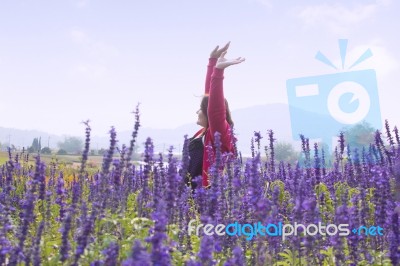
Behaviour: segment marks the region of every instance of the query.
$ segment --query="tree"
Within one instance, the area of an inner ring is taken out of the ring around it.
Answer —
[[[277,142],[274,146],[274,154],[276,161],[282,161],[286,162],[291,163],[293,164],[298,158],[299,153],[295,151],[295,150],[292,144],[291,143],[283,142]]]
[[[102,156],[108,151],[106,149],[102,148],[98,150],[98,155]]]
[[[60,149],[64,150],[68,153],[77,154],[81,152],[83,148],[83,142],[80,138],[76,137],[66,137],[64,141],[57,144]]]
[[[57,155],[66,155],[67,153],[64,149],[60,149],[57,151]]]
[[[356,150],[357,148],[360,153],[363,147],[368,148],[370,144],[374,142],[374,138],[376,129],[374,128],[368,123],[364,121],[364,122],[356,124],[355,125],[343,130],[345,141],[345,143],[349,144],[351,152],[352,151]]]
[[[45,148],[41,149],[41,153],[44,154],[51,154],[51,149],[48,147],[43,147]]]
[[[32,144],[28,149],[28,152],[31,153],[35,153],[40,151],[41,149],[40,144],[41,146],[40,142],[40,138],[34,138]]]

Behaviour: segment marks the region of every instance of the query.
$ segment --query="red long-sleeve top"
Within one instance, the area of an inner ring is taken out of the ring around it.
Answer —
[[[218,58],[210,58],[207,70],[205,85],[205,94],[209,94],[208,109],[208,128],[206,129],[204,145],[205,145],[203,156],[202,185],[206,187],[210,185],[209,180],[208,170],[214,161],[215,156],[214,137],[215,132],[219,132],[221,139],[221,153],[234,152],[233,135],[232,137],[231,127],[226,120],[226,110],[223,89],[224,70],[215,67]],[[212,150],[206,148],[207,145],[211,145]],[[203,129],[196,133],[197,136]]]

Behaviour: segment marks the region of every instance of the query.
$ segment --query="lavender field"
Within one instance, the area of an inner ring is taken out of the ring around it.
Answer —
[[[53,162],[46,165],[38,155],[24,153],[10,154],[7,162],[1,166],[0,177],[0,265],[263,265],[400,265],[399,205],[400,181],[400,141],[397,127],[391,128],[387,122],[385,132],[376,132],[374,143],[362,150],[351,150],[342,134],[335,151],[332,167],[328,168],[324,152],[316,145],[311,144],[306,137],[302,138],[303,160],[296,165],[276,161],[274,154],[274,135],[272,130],[261,134],[256,132],[252,141],[252,158],[245,160],[240,157],[227,157],[218,151],[218,136],[215,162],[210,171],[212,187],[193,190],[183,182],[188,166],[188,141],[186,137],[181,161],[173,156],[171,147],[167,158],[153,152],[153,139],[147,139],[143,156],[144,166],[137,166],[131,160],[140,125],[137,109],[131,143],[117,150],[117,132],[112,128],[110,132],[110,146],[104,157],[102,166],[94,173],[86,169],[90,144],[90,125],[86,123],[86,141],[80,169],[71,169]],[[260,222],[264,224],[347,224],[350,232],[346,237],[335,234],[306,234],[300,230],[298,234],[285,237],[257,235],[248,240],[246,234],[233,236],[190,232],[188,225],[193,219],[195,224],[227,224],[231,223],[252,224]],[[383,228],[383,235],[372,232],[358,234],[350,230],[361,226]],[[33,165],[28,160],[32,156],[36,159]]]

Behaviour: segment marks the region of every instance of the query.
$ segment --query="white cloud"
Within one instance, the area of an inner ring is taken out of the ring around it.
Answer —
[[[0,102],[0,110],[1,112],[6,111],[7,107],[5,102]]]
[[[119,55],[119,53],[118,49],[102,41],[92,39],[84,31],[77,29],[72,29],[69,34],[71,39],[73,43],[80,45],[82,49],[84,49],[86,53],[94,57],[104,59],[102,58],[109,57],[115,57]]]
[[[373,56],[358,65],[354,67],[354,70],[359,69],[375,69],[378,75],[383,78],[392,74],[398,71],[399,67],[399,64],[396,60],[393,54],[391,54],[379,40],[374,40],[369,44],[355,47],[349,50],[348,53],[347,60],[346,58],[348,68],[352,64],[369,48],[372,52]]]
[[[249,1],[258,3],[268,8],[272,8],[273,7],[272,2],[272,0],[249,0]]]
[[[352,46],[350,42],[348,48],[346,55],[344,69],[341,68],[342,64],[339,54],[334,58],[330,58],[333,64],[338,67],[338,71],[354,71],[368,69],[374,69],[376,72],[379,79],[385,80],[393,78],[399,70],[400,66],[393,53],[388,50],[385,46],[382,41],[378,40],[373,40],[367,44],[355,46]],[[369,48],[372,53],[372,56],[361,62],[350,69],[350,68]]]
[[[393,1],[391,0],[376,0],[376,3],[379,5],[386,6],[390,5]]]
[[[74,64],[71,68],[70,74],[76,77],[85,77],[89,79],[96,80],[103,78],[107,74],[108,70],[107,63],[111,60],[119,55],[118,49],[102,41],[96,40],[84,31],[80,29],[73,29],[69,31],[69,36],[72,43],[76,45],[79,49],[79,61],[74,63]]]
[[[73,42],[78,43],[83,43],[88,42],[88,37],[86,35],[83,31],[74,29],[70,31],[70,36]]]
[[[339,3],[329,4],[324,4],[305,7],[296,15],[305,23],[306,27],[323,26],[327,27],[330,30],[335,33],[342,34],[347,33],[350,29],[366,20],[367,20],[374,16],[377,10],[381,6],[386,6],[390,4],[392,0],[378,0],[374,3],[354,6],[355,7],[349,7]]]
[[[89,78],[93,80],[97,80],[102,78],[103,77],[107,74],[107,67],[103,65],[99,64],[79,64],[73,68],[73,75],[78,76],[84,76]]]
[[[118,49],[112,46],[100,41],[95,42],[91,43],[91,51],[93,55],[98,55],[110,57],[114,57],[119,56],[119,52]]]
[[[89,5],[90,0],[78,0],[76,4],[78,8],[84,8]]]

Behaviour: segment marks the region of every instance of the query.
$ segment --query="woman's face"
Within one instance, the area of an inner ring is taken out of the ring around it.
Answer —
[[[208,125],[208,121],[206,115],[202,112],[201,108],[196,112],[198,116],[197,124],[201,126],[206,128]]]

